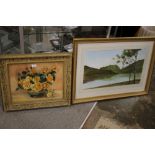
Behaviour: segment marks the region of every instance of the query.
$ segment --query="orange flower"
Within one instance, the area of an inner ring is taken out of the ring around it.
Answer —
[[[48,82],[52,82],[53,80],[53,78],[51,74],[48,74],[48,76],[46,78]]]
[[[45,82],[44,84],[43,82],[43,88],[46,89],[47,89],[51,86],[49,84]]]
[[[32,74],[35,74],[37,72],[35,68],[33,67],[31,70]]]

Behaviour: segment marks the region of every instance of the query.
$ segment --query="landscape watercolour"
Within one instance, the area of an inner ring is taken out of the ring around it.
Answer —
[[[107,87],[114,86],[127,85],[136,84],[140,83],[143,67],[145,56],[146,53],[144,49],[124,49],[122,50],[115,50],[95,51],[90,51],[86,52],[85,57],[84,67],[83,88],[85,89],[89,89]]]

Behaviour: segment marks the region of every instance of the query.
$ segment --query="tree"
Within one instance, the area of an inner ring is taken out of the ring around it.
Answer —
[[[133,67],[130,72],[130,77],[132,72],[134,75],[134,85],[136,82],[136,65],[138,54],[138,52],[142,49],[126,49],[123,51],[127,57],[127,60],[129,60],[129,65],[132,64],[133,64]]]
[[[130,68],[129,71],[129,84],[131,80],[131,76],[133,72],[134,76],[134,83],[136,83],[136,64],[139,50],[142,50],[140,49],[125,49],[125,51],[124,49],[120,55],[116,55],[116,63],[121,63],[122,65],[122,69],[126,66],[124,65],[129,65],[133,64],[133,68]]]

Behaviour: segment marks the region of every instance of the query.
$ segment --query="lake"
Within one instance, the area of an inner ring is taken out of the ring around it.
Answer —
[[[87,82],[83,84],[83,89],[87,89],[94,88],[98,87],[103,86],[114,84],[128,81],[129,79],[129,74],[119,74],[115,75],[110,77],[111,78],[107,77],[109,78],[99,79]],[[139,74],[136,74],[136,80],[140,79],[141,75],[141,73],[137,73]],[[135,79],[134,78],[133,74],[132,73],[131,80]]]

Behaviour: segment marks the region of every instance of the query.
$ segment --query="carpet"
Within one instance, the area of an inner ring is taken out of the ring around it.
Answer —
[[[106,101],[101,101],[97,104],[92,112],[88,118],[85,122],[82,128],[85,129],[154,129],[155,127],[155,93],[149,93],[149,95],[137,97],[132,97],[121,99],[112,100]]]
[[[26,110],[20,111],[9,112],[5,112],[3,111],[1,101],[0,104],[0,129],[79,129],[85,118],[93,106],[95,102],[91,102],[86,104],[81,104],[64,107],[49,108],[41,109]]]

